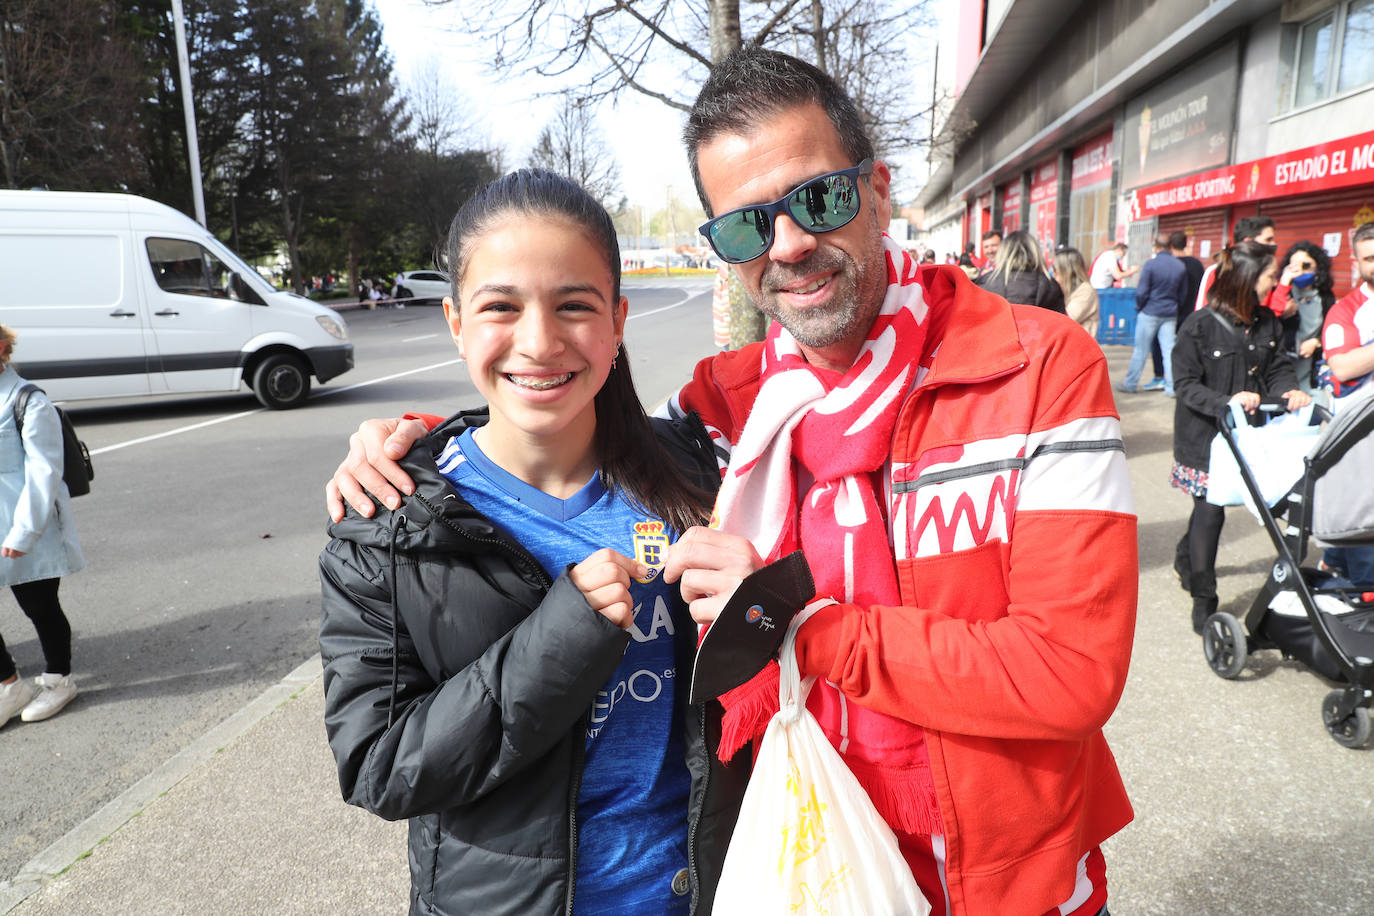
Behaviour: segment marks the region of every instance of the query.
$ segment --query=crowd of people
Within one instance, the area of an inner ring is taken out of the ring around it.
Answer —
[[[1374,222],[1357,227],[1350,241],[1362,284],[1337,303],[1333,290],[1330,255],[1310,240],[1295,241],[1280,255],[1273,219],[1259,215],[1236,221],[1231,245],[1219,251],[1206,269],[1191,253],[1190,241],[1182,231],[1156,236],[1153,256],[1136,271],[1124,266],[1125,245],[1105,249],[1092,272],[1104,286],[1138,271],[1136,332],[1130,364],[1117,389],[1127,394],[1156,389],[1175,399],[1171,485],[1194,500],[1189,522],[1175,549],[1174,568],[1192,599],[1192,626],[1199,634],[1218,605],[1215,564],[1226,509],[1207,501],[1210,452],[1220,414],[1235,403],[1257,423],[1261,399],[1283,400],[1291,411],[1317,401],[1336,412],[1344,408],[1374,373],[1374,254]],[[1374,587],[1374,546],[1325,549],[1320,564],[1360,588]],[[1156,378],[1141,387],[1142,372],[1152,359]]]

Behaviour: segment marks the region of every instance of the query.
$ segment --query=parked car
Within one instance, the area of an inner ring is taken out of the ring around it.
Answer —
[[[444,296],[452,295],[452,282],[447,274],[436,270],[415,270],[401,273],[399,282],[392,291],[394,299],[419,299],[419,304],[439,304]]]
[[[235,390],[248,383],[263,405],[275,409],[298,407],[308,399],[312,374],[321,384],[353,368],[354,353],[345,322],[335,311],[292,293],[277,290],[194,220],[162,204],[127,194],[0,190],[0,274],[8,278],[0,292],[0,323],[19,332],[22,341],[15,368],[56,400]]]

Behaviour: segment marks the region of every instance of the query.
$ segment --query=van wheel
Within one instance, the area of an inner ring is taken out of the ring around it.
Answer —
[[[280,353],[267,356],[259,365],[254,375],[252,385],[255,395],[264,406],[270,409],[288,409],[298,407],[306,401],[310,390],[310,375],[303,361],[294,355]]]

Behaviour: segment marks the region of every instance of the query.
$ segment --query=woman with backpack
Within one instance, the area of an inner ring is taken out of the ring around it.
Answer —
[[[19,679],[15,664],[0,638],[0,727],[17,713],[27,723],[56,716],[78,693],[71,676],[71,629],[58,598],[60,577],[83,569],[84,561],[75,528],[67,486],[63,480],[63,436],[56,409],[41,391],[31,390],[26,400],[22,419],[16,414],[17,401],[27,382],[9,365],[16,340],[14,332],[0,324],[0,530],[7,532],[0,544],[0,585],[8,585],[20,606],[36,628],[45,661],[45,672],[31,682]]]

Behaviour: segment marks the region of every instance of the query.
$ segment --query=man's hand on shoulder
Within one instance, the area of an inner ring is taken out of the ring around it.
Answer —
[[[408,495],[414,492],[414,482],[396,461],[406,454],[414,443],[427,434],[427,428],[421,421],[398,418],[365,420],[349,438],[349,452],[325,487],[327,508],[332,521],[339,522],[345,514],[345,501],[364,517],[371,517],[376,509],[370,494],[390,509],[399,508],[402,493]]]

